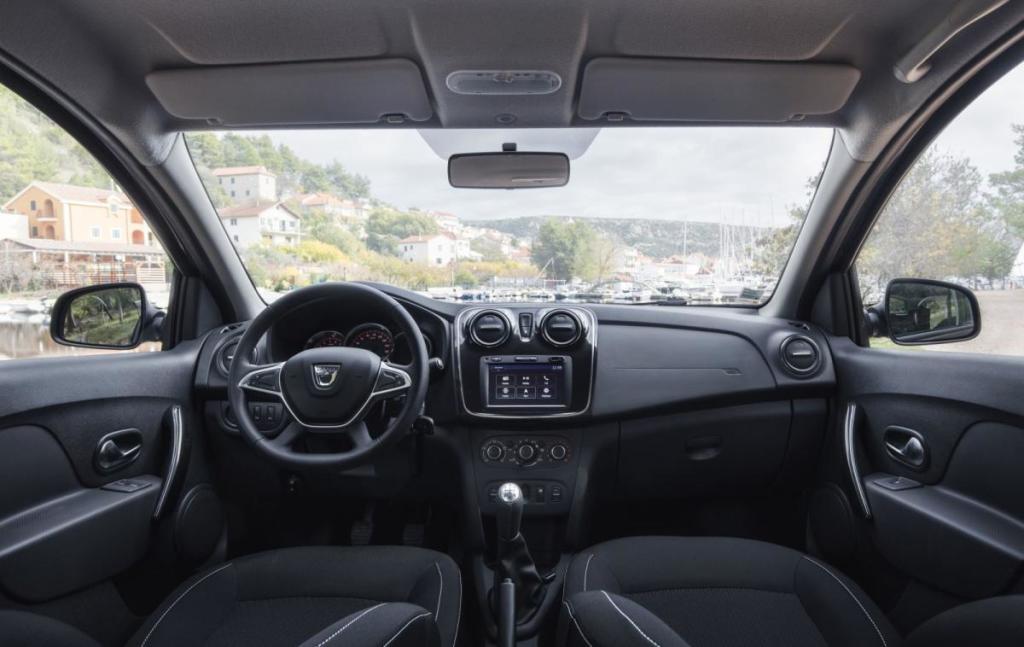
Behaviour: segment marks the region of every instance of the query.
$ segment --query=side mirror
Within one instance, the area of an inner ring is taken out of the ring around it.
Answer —
[[[893,279],[887,287],[883,305],[885,327],[891,340],[898,345],[918,345],[944,343],[967,340],[976,337],[981,329],[980,309],[975,295],[968,289],[952,283],[921,279]]]
[[[116,349],[133,349],[144,341],[158,339],[163,313],[150,305],[147,301],[144,289],[139,285],[131,282],[90,286],[69,291],[59,296],[52,308],[50,330],[53,340],[64,345],[93,348]]]

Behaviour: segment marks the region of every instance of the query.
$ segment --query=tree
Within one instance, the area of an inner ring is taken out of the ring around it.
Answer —
[[[1014,141],[1018,148],[1014,156],[1015,168],[1004,172],[990,175],[989,182],[996,192],[990,199],[992,206],[996,209],[1011,232],[1019,239],[1024,238],[1024,124],[1016,124],[1011,126],[1012,131],[1015,135]]]
[[[419,236],[439,233],[439,228],[435,221],[425,214],[413,212],[404,212],[384,207],[377,207],[371,211],[366,223],[367,239],[367,248],[377,252],[392,255],[397,255],[397,241],[410,236]]]
[[[971,280],[978,275],[993,278],[1005,277],[1011,268],[1016,247],[1015,241],[1008,234],[1006,222],[985,194],[981,176],[968,158],[959,158],[930,147],[914,164],[890,197],[858,258],[858,270],[863,287],[879,294],[888,281],[899,276],[940,279],[954,277]]]
[[[594,230],[587,222],[580,220],[574,221],[550,218],[541,224],[531,251],[531,259],[536,267],[545,268],[547,276],[560,280],[567,280],[593,273],[591,262],[596,235]]]

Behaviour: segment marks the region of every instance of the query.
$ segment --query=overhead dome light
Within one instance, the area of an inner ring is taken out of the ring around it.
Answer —
[[[554,93],[561,87],[562,81],[559,75],[550,71],[526,70],[459,70],[449,74],[446,79],[446,85],[454,93],[464,95],[544,95]]]

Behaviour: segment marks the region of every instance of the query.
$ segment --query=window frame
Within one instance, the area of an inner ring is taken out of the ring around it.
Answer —
[[[842,314],[852,325],[840,332],[862,348],[870,348],[870,329],[865,316],[865,307],[861,300],[855,262],[888,202],[916,161],[943,131],[952,122],[980,96],[1013,69],[1024,64],[1024,24],[993,44],[948,80],[908,119],[901,132],[893,137],[861,180],[857,189],[852,193],[843,210],[849,214],[850,225],[842,237],[837,237],[831,269],[826,268],[825,278],[835,274],[842,289],[838,292],[827,279],[814,286],[807,286],[804,297],[813,302],[821,291],[829,290],[836,306],[831,310],[836,315]]]

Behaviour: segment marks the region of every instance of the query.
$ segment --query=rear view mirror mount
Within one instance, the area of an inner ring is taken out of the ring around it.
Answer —
[[[507,151],[503,152],[459,154],[450,156],[448,163],[448,175],[450,186],[457,188],[496,189],[513,189],[559,187],[564,186],[568,183],[570,166],[568,156],[562,153],[540,152],[542,153]]]

